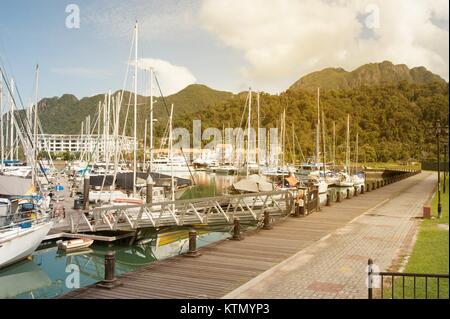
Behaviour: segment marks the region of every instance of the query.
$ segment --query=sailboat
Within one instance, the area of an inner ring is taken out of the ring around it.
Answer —
[[[32,195],[29,199],[21,199],[26,193],[28,189],[33,190],[40,187],[36,178],[37,166],[37,146],[31,137],[26,140],[22,134],[30,134],[26,127],[20,127],[15,120],[15,115],[12,111],[10,119],[11,121],[11,127],[16,127],[16,138],[22,143],[27,160],[27,162],[31,164],[32,180],[10,176],[1,176],[0,184],[8,187],[1,190],[0,197],[8,197],[1,200],[0,209],[0,268],[5,267],[26,258],[34,252],[53,226],[53,222],[46,216],[46,212],[41,212],[40,208],[36,205]],[[15,101],[12,97],[12,92],[11,88],[7,86],[11,99],[11,110],[13,110]],[[37,116],[37,108],[38,104],[36,93],[35,116]],[[5,77],[4,72],[0,69],[3,80]],[[36,79],[38,72],[38,67],[36,70]],[[0,102],[0,110],[3,108]],[[30,121],[25,121],[30,125]],[[19,199],[13,200],[14,197]],[[9,146],[13,146],[12,142]],[[4,179],[8,179],[7,183]]]
[[[360,192],[361,188],[365,183],[365,176],[364,172],[357,172],[358,166],[358,133],[357,131],[356,138],[356,142],[355,149],[356,147],[355,154],[355,171],[351,178],[353,182],[355,187],[357,187]]]
[[[354,182],[351,176],[350,175],[350,127],[349,129],[350,123],[350,115],[347,115],[347,125],[346,146],[346,159],[345,164],[344,171],[339,173],[339,178],[337,182],[336,181],[336,186],[345,187],[352,187],[354,186]]]
[[[314,166],[316,170],[311,172],[307,177],[309,181],[312,181],[313,185],[317,187],[320,194],[326,193],[328,189],[328,185],[326,171],[326,165],[325,160],[320,161],[320,135],[321,131],[320,130],[321,126],[320,117],[320,87],[317,90],[317,112],[316,135],[316,147],[315,162]],[[321,142],[325,145],[325,139]],[[325,158],[324,148],[323,147],[323,154]]]

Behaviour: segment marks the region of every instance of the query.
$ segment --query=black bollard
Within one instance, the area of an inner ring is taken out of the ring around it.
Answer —
[[[189,230],[189,249],[187,253],[182,256],[191,257],[197,257],[201,255],[201,254],[197,249],[196,241],[197,237],[197,233],[195,230],[191,230],[190,232]]]
[[[341,202],[341,192],[339,189],[337,192],[337,197],[336,202],[339,202],[337,203]]]
[[[87,172],[84,176],[84,181],[83,200],[83,208],[84,210],[88,210],[89,208],[89,199],[90,181],[90,176]]]
[[[370,184],[367,184],[366,187],[366,192],[370,192]]]
[[[361,189],[360,193],[363,194],[364,194],[365,186],[363,185],[359,186],[361,187]]]
[[[270,215],[269,211],[264,211],[264,216],[263,225],[262,229],[267,230],[269,230],[273,228],[273,227],[270,222]]]
[[[358,187],[356,186],[354,186],[354,196],[358,196]]]
[[[115,274],[115,252],[113,251],[108,251],[105,256],[104,263],[105,271],[104,280],[100,282],[97,286],[103,288],[111,289],[120,285],[122,284],[116,279]]]
[[[234,222],[233,237],[230,239],[239,241],[243,239],[240,228],[241,228],[240,224],[240,220],[239,217],[235,217],[234,220]]]
[[[350,189],[347,189],[346,192],[346,199],[350,199]]]
[[[375,185],[376,185],[374,181],[372,184],[372,190],[375,190],[376,189]]]

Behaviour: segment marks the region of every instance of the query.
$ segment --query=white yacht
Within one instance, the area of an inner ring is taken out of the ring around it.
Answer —
[[[11,204],[2,198],[0,209],[4,225],[0,227],[0,268],[7,266],[26,258],[34,252],[50,230],[53,224],[53,222],[46,219],[24,219],[19,222],[10,222],[6,219],[11,215]]]
[[[167,157],[160,157],[153,160],[152,167],[152,172],[169,174],[173,171],[175,173],[189,173],[190,169],[183,156],[173,156],[173,158]]]

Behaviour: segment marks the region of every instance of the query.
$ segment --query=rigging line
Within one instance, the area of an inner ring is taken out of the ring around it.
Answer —
[[[5,76],[4,69],[0,67],[0,72],[1,74],[9,94],[10,94],[11,100],[15,106],[18,106],[14,97],[12,93],[12,91],[6,77]],[[27,127],[25,124],[21,115],[21,113],[26,113],[24,112],[17,112],[19,116],[18,116],[22,125],[22,130],[25,131],[25,134],[31,146],[34,144],[28,132]],[[48,177],[43,168],[42,163],[38,160],[36,160],[39,165],[40,169],[49,184],[49,180]],[[24,111],[24,108],[22,99],[19,90],[18,86],[16,84],[16,89],[22,108],[21,110]],[[15,122],[14,120],[16,116],[15,116],[14,112],[13,112],[11,120]],[[31,123],[28,123],[30,128],[31,127]],[[25,150],[25,145],[23,145],[23,146]]]
[[[170,114],[163,94],[159,83],[158,79],[155,72],[154,75],[154,76],[162,99],[167,113],[170,118]],[[196,184],[196,182],[191,170],[187,161],[187,159],[183,150],[181,146],[180,149],[180,150],[184,159],[190,175],[195,186]]]

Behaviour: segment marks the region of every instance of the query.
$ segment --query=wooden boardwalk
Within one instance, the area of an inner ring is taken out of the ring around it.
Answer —
[[[220,298],[267,270],[324,237],[342,227],[358,216],[377,206],[381,205],[389,199],[404,191],[424,178],[423,174],[418,174],[350,199],[345,199],[340,203],[335,203],[330,207],[322,207],[321,211],[302,218],[288,217],[275,223],[272,230],[258,230],[246,235],[243,241],[234,241],[228,240],[212,244],[200,250],[202,255],[196,258],[178,256],[156,262],[135,271],[118,277],[123,285],[110,290],[99,288],[94,285],[67,293],[59,298],[216,298]]]

